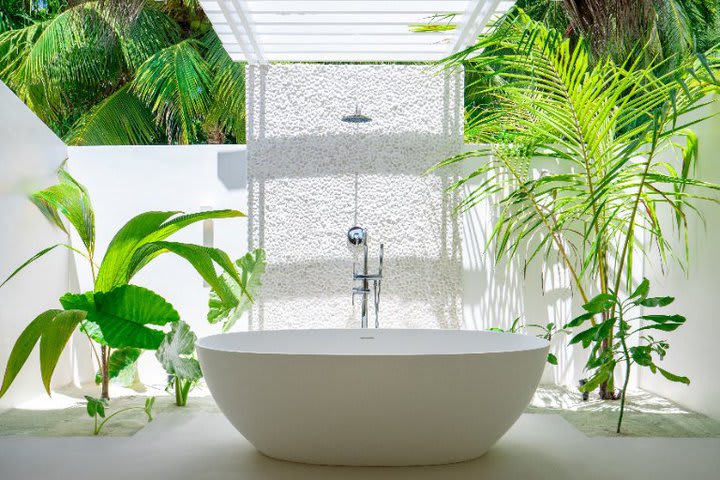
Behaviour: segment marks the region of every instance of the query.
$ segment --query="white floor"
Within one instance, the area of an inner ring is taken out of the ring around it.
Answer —
[[[261,455],[219,414],[193,414],[170,414],[161,416],[133,437],[115,438],[76,437],[72,438],[34,438],[12,437],[0,438],[0,479],[4,480],[153,479],[208,479],[278,480],[293,479],[333,480],[342,479],[440,479],[444,480],[467,479],[550,479],[554,480],[625,479],[720,479],[720,439],[671,439],[587,438],[556,415],[524,415],[503,439],[485,456],[472,462],[436,467],[388,468],[357,468],[309,466],[273,460]]]

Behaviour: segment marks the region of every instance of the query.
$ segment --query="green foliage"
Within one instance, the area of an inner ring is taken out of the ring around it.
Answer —
[[[82,145],[103,144],[198,143],[212,140],[244,141],[244,123],[245,119],[243,66],[231,61],[198,5],[191,2],[84,2],[54,6],[50,15],[13,15],[22,21],[3,22],[7,14],[0,12],[0,78],[67,143]]]
[[[110,356],[108,363],[108,374],[109,380],[123,386],[129,386],[133,384],[136,378],[137,372],[137,362],[142,352],[139,348],[126,347],[114,350]],[[95,383],[99,385],[102,383],[102,371],[98,369],[95,379]]]
[[[227,333],[243,314],[251,308],[254,296],[258,293],[262,284],[261,279],[266,267],[265,250],[257,249],[237,260],[235,264],[239,278],[239,282],[226,272],[220,278],[221,287],[210,292],[208,317],[208,321],[213,324],[223,322],[222,330]]]
[[[129,92],[129,84],[121,88],[95,105],[75,123],[65,137],[66,142],[73,145],[113,145],[136,144],[152,144],[159,135],[156,124],[151,112],[143,102]]]
[[[554,322],[550,322],[544,325],[534,324],[523,325],[521,322],[522,317],[517,317],[513,322],[509,328],[505,329],[497,327],[489,328],[488,331],[517,334],[530,327],[541,330],[535,336],[551,342],[553,336],[560,333],[569,333],[569,331],[564,329],[558,329]],[[547,358],[547,362],[552,365],[558,366],[558,359],[554,354],[548,353]]]
[[[185,322],[180,321],[173,324],[171,331],[166,334],[162,343],[156,352],[156,357],[168,374],[173,375],[182,379],[195,381],[200,379],[202,375],[198,361],[193,356],[195,352],[195,343],[197,338],[190,328]]]
[[[591,315],[601,313],[606,320],[601,323],[587,327],[571,338],[570,344],[580,343],[586,348],[593,345],[586,367],[592,373],[586,384],[580,387],[581,392],[590,392],[611,377],[616,366],[625,366],[625,382],[621,394],[621,408],[616,432],[620,434],[624,412],[627,386],[632,365],[648,368],[653,374],[658,372],[669,381],[687,384],[691,383],[687,377],[674,374],[658,366],[655,359],[663,360],[669,348],[669,343],[664,340],[657,340],[647,333],[652,330],[667,332],[675,330],[685,323],[686,319],[682,315],[645,314],[643,308],[661,308],[670,305],[674,299],[670,297],[648,298],[650,282],[645,278],[627,299],[623,300],[613,294],[600,294],[583,306],[586,314],[579,316],[565,326],[565,328],[576,328],[584,325]],[[639,336],[641,345],[628,347],[628,341],[633,336]],[[606,348],[601,347],[605,344],[610,346]]]
[[[113,348],[124,348],[129,347],[156,350],[164,338],[164,331],[147,326],[162,326],[179,321],[179,315],[172,306],[159,295],[145,288],[133,285],[121,285],[107,292],[87,292],[83,294],[66,294],[59,300],[65,309],[81,310],[87,313],[87,320],[98,326],[105,344]]]
[[[188,261],[210,286],[221,298],[225,302],[230,302],[234,299],[229,295],[215,269],[214,264],[218,264],[236,285],[240,280],[230,259],[225,252],[216,248],[175,242],[159,241],[146,244],[135,252],[128,268],[132,275],[152,258],[164,252],[171,252]]]
[[[90,396],[85,396],[86,402],[86,410],[89,416],[94,419],[93,435],[98,436],[101,432],[102,428],[115,416],[128,412],[142,410],[146,416],[149,423],[153,420],[152,411],[155,401],[155,397],[146,397],[143,407],[128,407],[117,411],[106,417],[106,409],[109,405],[108,400],[103,398],[97,398]],[[100,422],[100,418],[105,419]]]
[[[206,56],[208,63],[212,68],[214,72],[212,76],[212,95],[215,100],[208,109],[206,120],[206,126],[218,126],[221,130],[234,137],[236,143],[245,143],[246,139],[245,85],[245,65],[234,61],[230,58],[214,30],[210,30],[202,40],[207,52]]]
[[[245,216],[241,212],[233,210],[218,210],[188,214],[181,214],[181,212],[146,212],[135,217],[126,223],[111,240],[99,270],[95,291],[106,291],[130,281],[135,274],[157,256],[165,252],[172,252],[189,261],[211,285],[218,283],[212,262],[218,263],[224,270],[234,273],[234,269],[226,255],[215,249],[163,241],[169,236],[194,223],[208,219],[232,218]]]
[[[95,224],[94,211],[88,194],[85,188],[81,185],[62,168],[58,172],[58,184],[29,195],[31,200],[48,219],[64,232],[68,233],[63,222],[62,218],[67,219],[78,234],[85,247],[90,254],[94,253],[95,235]]]
[[[458,25],[455,19],[458,15],[455,13],[449,13],[445,14],[437,14],[430,17],[426,23],[409,25],[409,31],[417,33],[436,33],[453,31],[457,29]]]
[[[191,143],[192,139],[197,138],[200,125],[197,120],[205,116],[211,103],[211,94],[212,84],[210,67],[198,50],[198,46],[194,40],[188,39],[158,52],[139,67],[132,85],[132,92],[153,109],[157,123],[165,123],[167,137],[184,144]]]
[[[97,362],[103,397],[107,399],[109,379],[129,383],[135,376],[137,359],[141,349],[155,350],[166,341],[175,341],[164,345],[162,358],[167,361],[175,351],[177,359],[172,368],[183,381],[194,382],[199,378],[199,366],[193,371],[179,367],[198,363],[188,358],[186,341],[190,338],[194,347],[194,334],[178,329],[180,317],[173,307],[159,295],[147,289],[129,283],[135,274],[160,254],[170,252],[188,261],[217,292],[221,304],[227,300],[229,306],[237,306],[238,298],[233,292],[233,282],[238,290],[243,291],[245,287],[229,257],[221,250],[197,245],[166,241],[168,237],[188,226],[205,219],[234,218],[244,216],[241,212],[230,210],[211,211],[192,214],[177,212],[149,212],[136,216],[125,224],[112,239],[97,273],[94,260],[95,242],[95,217],[87,190],[62,168],[58,174],[58,184],[31,195],[31,199],[49,221],[67,233],[66,220],[81,239],[85,253],[65,244],[58,244],[42,250],[18,267],[0,287],[32,263],[62,245],[80,254],[89,261],[94,283],[94,290],[82,294],[67,293],[59,300],[65,310],[51,310],[41,315],[28,325],[13,347],[0,391],[1,397],[11,385],[35,345],[40,342],[41,376],[46,389],[50,394],[50,381],[59,357],[72,333],[78,328],[90,339]],[[222,281],[215,269],[215,263],[225,271]],[[171,337],[166,337],[166,326],[172,326]],[[92,342],[100,344],[99,354]],[[190,387],[184,384],[185,398]],[[243,282],[250,282],[246,276]]]
[[[41,2],[36,0],[0,0],[0,34],[9,30],[21,28],[37,21],[41,21],[55,16],[63,9],[67,7],[67,1],[63,0],[46,0]]]
[[[172,325],[171,331],[167,333],[162,343],[156,352],[156,357],[168,374],[169,383],[175,390],[176,404],[181,407],[186,405],[189,391],[202,377],[202,372],[199,363],[195,357],[195,343],[197,338],[186,323],[181,321]]]
[[[76,311],[48,310],[37,317],[23,330],[10,353],[0,391],[0,398],[4,395],[26,362],[35,345],[39,342],[41,377],[46,391],[50,395],[50,381],[62,351],[65,347],[73,331],[84,318],[84,312]]]
[[[664,265],[674,252],[664,233],[672,226],[684,237],[687,232],[687,212],[696,210],[695,202],[716,201],[720,186],[693,178],[697,139],[682,122],[683,115],[706,105],[705,96],[715,89],[714,80],[698,73],[703,70],[698,61],[672,67],[666,62],[661,69],[630,60],[619,65],[608,57],[591,61],[588,45],[580,38],[574,43],[520,12],[480,39],[473,47],[445,61],[448,68],[464,67],[489,79],[482,93],[489,99],[487,107],[472,118],[467,130],[472,139],[484,145],[478,150],[457,155],[440,163],[439,167],[455,164],[469,158],[481,158],[481,166],[451,187],[466,194],[458,208],[465,211],[490,198],[499,208],[488,246],[494,248],[497,261],[523,253],[527,260],[559,261],[569,271],[574,287],[588,307],[585,319],[598,329],[613,329],[598,315],[605,311],[613,292],[632,288],[632,266],[636,257],[646,255],[652,245],[657,249]],[[661,152],[675,153],[683,164],[678,170],[661,158]],[[676,225],[665,225],[659,209],[668,209],[675,214]],[[598,287],[603,296],[590,300],[586,293]],[[588,332],[579,341],[592,343],[597,336]],[[612,386],[612,371],[608,371],[608,385]]]

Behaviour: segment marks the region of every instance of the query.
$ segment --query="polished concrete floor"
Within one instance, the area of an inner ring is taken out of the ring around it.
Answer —
[[[720,439],[624,438],[586,437],[558,415],[525,414],[488,454],[475,461],[439,467],[377,468],[324,467],[294,464],[270,459],[259,454],[220,414],[200,412],[163,414],[133,437],[83,437],[49,438],[11,437],[0,438],[0,480],[22,480],[49,479],[58,480],[173,479],[312,480],[365,479],[451,480],[526,479],[578,480],[599,479],[678,479],[687,480],[720,478]]]

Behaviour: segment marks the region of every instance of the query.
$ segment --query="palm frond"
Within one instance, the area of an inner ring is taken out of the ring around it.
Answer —
[[[127,68],[131,71],[135,71],[151,56],[163,49],[178,42],[180,37],[179,27],[176,22],[159,9],[146,4],[145,8],[138,12],[135,21],[128,25],[119,27],[119,42]]]
[[[64,139],[70,145],[139,145],[153,143],[158,137],[158,133],[153,115],[144,103],[131,93],[128,84],[102,101],[79,119]]]
[[[212,93],[213,99],[208,115],[208,122],[219,125],[223,130],[232,134],[237,143],[244,143],[246,130],[245,91],[245,83],[244,64],[235,62],[231,59],[213,29],[205,35],[204,41],[207,51],[206,56],[209,66],[213,72],[213,89]]]
[[[467,50],[447,60],[447,69],[462,63],[468,69],[499,78],[488,80],[482,94],[488,99],[481,115],[471,118],[469,127],[477,138],[485,138],[493,152],[479,169],[452,187],[464,189],[472,177],[476,181],[458,207],[466,210],[491,197],[500,209],[490,240],[495,249],[497,259],[514,256],[521,251],[530,251],[529,258],[558,252],[580,288],[599,280],[607,289],[610,279],[619,278],[627,260],[647,249],[632,239],[626,248],[615,248],[620,239],[632,237],[636,231],[646,230],[664,252],[669,248],[655,209],[663,204],[677,212],[678,228],[685,228],[683,209],[693,210],[693,201],[713,200],[718,186],[692,179],[689,172],[697,149],[684,148],[683,167],[674,172],[656,157],[664,149],[676,149],[671,137],[681,133],[692,140],[684,125],[677,125],[674,119],[699,107],[710,88],[702,79],[689,77],[687,62],[673,68],[667,59],[658,70],[656,65],[646,66],[637,54],[618,64],[608,57],[591,61],[587,45],[581,38],[576,44],[521,12]],[[542,170],[538,167],[540,158],[551,158],[554,164],[546,162]]]
[[[157,121],[165,126],[168,138],[172,141],[184,144],[191,143],[196,139],[203,119],[206,114],[211,101],[212,81],[209,67],[198,50],[198,41],[188,39],[164,49],[151,57],[138,68],[131,91],[147,104],[156,116]]]

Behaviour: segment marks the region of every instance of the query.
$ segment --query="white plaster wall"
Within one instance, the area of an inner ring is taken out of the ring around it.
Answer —
[[[423,177],[423,170],[462,147],[462,76],[441,74],[422,66],[378,65],[292,65],[248,67],[248,137],[251,227],[251,245],[266,248],[269,261],[263,289],[253,311],[252,328],[265,329],[359,326],[359,313],[351,308],[352,268],[353,252],[347,247],[346,232],[354,225],[364,226],[370,232],[371,257],[376,258],[381,241],[386,247],[380,321],[382,327],[428,327],[457,328],[462,326],[460,220],[451,214],[453,199],[444,191],[450,181],[449,170]],[[357,103],[374,120],[369,124],[349,124],[341,122],[341,117],[353,112]]]
[[[196,212],[202,209],[235,209],[245,212],[247,204],[246,173],[246,151],[244,145],[197,145],[193,146],[123,146],[69,147],[68,168],[75,177],[88,188],[95,208],[97,235],[97,262],[101,260],[108,244],[118,229],[134,216],[146,211],[157,210],[178,210],[186,212]],[[203,281],[186,261],[174,256],[167,254],[159,257],[135,276],[133,282],[155,291],[165,297],[199,336],[221,333],[219,325],[210,325],[206,320],[209,289],[203,286]],[[247,251],[247,218],[214,220],[214,246],[223,249],[235,260]],[[163,383],[163,372],[151,353],[145,353],[141,360],[143,380],[150,383]],[[181,242],[203,243],[202,223],[196,223],[170,238]],[[76,261],[82,292],[92,288],[90,272],[82,258]],[[242,322],[238,322],[236,329],[247,328]]]
[[[720,419],[720,375],[718,371],[718,339],[720,335],[720,296],[718,292],[718,273],[720,269],[720,250],[717,245],[720,234],[720,205],[709,203],[700,203],[700,211],[706,221],[693,214],[688,215],[690,235],[690,260],[687,274],[676,264],[672,264],[667,275],[660,271],[657,259],[653,258],[645,262],[645,268],[651,281],[651,291],[658,295],[676,296],[676,301],[666,309],[668,313],[678,313],[687,317],[687,323],[675,332],[670,332],[664,335],[670,342],[671,347],[662,366],[672,372],[688,376],[691,380],[690,386],[668,382],[658,375],[643,370],[640,380],[641,387],[676,401],[687,407]],[[699,163],[696,175],[700,179],[720,183],[720,163],[717,156],[720,151],[720,117],[713,118],[693,127],[699,138]],[[720,114],[720,105],[716,98],[714,103],[695,113],[686,120],[698,119],[709,114]],[[677,162],[676,158],[667,155],[667,161]],[[684,255],[680,248],[676,253]],[[663,212],[666,219],[670,213]],[[672,239],[673,235],[665,236]]]
[[[552,322],[561,327],[581,312],[581,299],[573,294],[569,271],[559,262],[551,258],[546,261],[538,258],[527,265],[523,256],[528,252],[521,249],[513,260],[508,261],[504,256],[498,263],[495,259],[496,253],[492,245],[488,246],[497,214],[495,198],[489,198],[466,212],[460,213],[462,219],[463,299],[463,314],[466,328],[483,330],[495,327],[509,328],[517,317],[521,318],[521,324],[530,325],[534,324],[543,325]],[[547,365],[542,382],[577,386],[579,379],[587,376],[583,369],[588,353],[579,346],[567,347],[568,336],[560,333],[552,341],[551,350],[558,359],[558,366]],[[545,169],[555,171],[561,168],[556,161],[549,159],[535,159],[533,168],[538,171]],[[472,158],[463,162],[463,172],[467,176],[480,166],[482,159]],[[485,177],[477,177],[466,184],[462,195],[467,194],[485,181]],[[480,145],[465,144],[465,151],[479,150]],[[530,335],[539,333],[538,329],[529,326],[526,331]]]
[[[27,193],[54,183],[56,169],[67,156],[66,145],[0,81],[0,180],[0,283],[25,260],[51,244],[68,241],[66,237],[49,224],[27,197]],[[66,291],[68,284],[68,253],[58,249],[28,268],[0,290],[0,376],[4,373],[8,356],[17,337],[32,319],[46,309],[59,307],[58,298]],[[0,409],[13,407],[44,392],[40,378],[37,349],[8,392],[0,401]],[[54,378],[56,384],[67,383],[71,378],[69,355],[66,354],[59,364]]]

